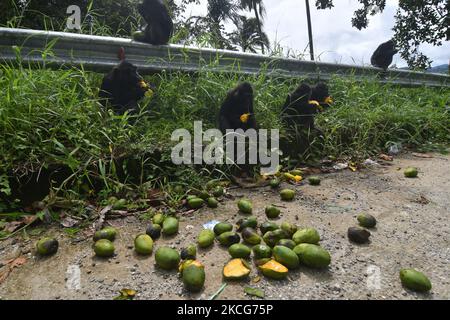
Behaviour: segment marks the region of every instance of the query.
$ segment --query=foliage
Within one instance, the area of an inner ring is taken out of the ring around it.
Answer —
[[[393,29],[395,33],[394,38],[399,48],[402,56],[411,68],[425,69],[432,65],[430,59],[420,52],[419,46],[424,43],[428,43],[437,46],[441,46],[444,39],[450,40],[450,2],[446,0],[416,1],[400,0],[398,9],[395,16],[395,25]],[[360,30],[367,27],[369,22],[369,16],[373,16],[383,11],[386,5],[386,0],[358,0],[361,4],[363,8],[356,10],[352,19],[352,25]],[[333,6],[333,0],[317,0],[316,5],[318,9],[331,9]]]

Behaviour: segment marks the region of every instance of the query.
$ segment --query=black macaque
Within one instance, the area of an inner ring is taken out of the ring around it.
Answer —
[[[322,111],[329,108],[333,102],[333,101],[329,93],[329,89],[327,85],[322,82],[320,82],[311,88],[311,95],[310,100],[315,101],[317,101],[320,105],[322,109],[321,111]]]
[[[134,36],[135,40],[155,45],[164,45],[168,43],[173,31],[173,23],[167,8],[162,0],[145,0],[140,4],[138,6],[138,10],[142,17],[143,17],[147,24],[143,32],[137,32]]]
[[[280,142],[281,149],[285,154],[293,156],[302,155],[309,149],[313,140],[324,135],[319,129],[315,127],[314,120],[315,115],[320,112],[320,105],[316,102],[311,100],[312,89],[309,85],[302,83],[297,88],[295,91],[289,94],[283,107],[282,108],[282,120],[286,127],[288,136],[287,138]]]
[[[101,102],[104,107],[109,103],[116,114],[123,114],[127,111],[131,114],[138,112],[138,102],[149,92],[153,92],[150,87],[137,72],[137,67],[123,59],[118,65],[114,67],[112,71],[105,75],[100,89],[99,96]]]
[[[223,134],[225,134],[227,129],[243,129],[244,131],[251,128],[256,129],[257,124],[256,123],[253,107],[253,90],[251,84],[247,82],[243,82],[233,89],[229,91],[220,109],[219,116],[219,127]]]
[[[399,51],[395,48],[395,44],[393,40],[390,40],[384,43],[383,43],[376,49],[371,58],[371,62],[372,66],[381,68],[385,71],[386,71],[393,60],[393,56]]]

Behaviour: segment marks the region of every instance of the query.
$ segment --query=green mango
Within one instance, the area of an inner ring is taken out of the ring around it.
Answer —
[[[210,246],[214,243],[214,238],[215,236],[214,232],[208,229],[203,229],[200,233],[197,240],[199,247],[204,248],[206,248]]]
[[[272,250],[269,246],[262,244],[257,244],[259,245],[255,245],[252,249],[255,259],[259,259],[270,258],[272,255]]]
[[[279,246],[283,246],[287,247],[292,250],[296,245],[296,244],[293,240],[287,239],[280,239],[282,240],[278,241],[277,245]]]
[[[360,244],[367,243],[371,234],[370,232],[363,228],[359,227],[350,227],[348,230],[348,238],[353,242]]]
[[[241,212],[245,214],[252,214],[252,203],[247,199],[240,199],[242,200],[238,201],[238,204],[237,204],[240,211]]]
[[[153,240],[155,240],[159,238],[161,234],[161,229],[162,229],[160,225],[151,223],[147,226],[146,233],[146,234],[150,236]]]
[[[246,228],[242,231],[241,235],[245,242],[251,245],[255,245],[260,243],[261,241],[261,237],[257,234],[255,230],[251,228]]]
[[[269,184],[271,188],[276,189],[274,188],[278,188],[280,184],[280,180],[277,178],[273,178],[275,179],[270,180]]]
[[[272,205],[265,207],[265,213],[268,219],[274,219],[278,218],[281,212],[282,211],[278,208]]]
[[[195,197],[188,200],[187,199],[187,203],[189,207],[189,208],[194,209],[198,209],[202,207],[204,205],[205,201],[203,199],[196,197]]]
[[[217,199],[213,197],[211,197],[207,199],[207,206],[211,208],[217,208],[219,203]]]
[[[112,209],[115,210],[120,210],[125,208],[127,204],[127,203],[126,199],[120,199],[114,203]]]
[[[377,222],[375,218],[371,215],[366,213],[362,213],[358,215],[357,218],[358,221],[361,226],[367,228],[371,228],[375,227]]]
[[[153,241],[152,239],[149,235],[145,234],[141,234],[136,237],[134,241],[135,249],[135,250],[138,254],[145,255],[149,255],[152,253],[153,247]]]
[[[219,186],[218,186],[213,189],[212,193],[214,197],[220,197],[224,195],[224,191],[223,187]]]
[[[97,256],[104,257],[110,257],[114,255],[115,248],[112,242],[106,239],[101,239],[94,243],[94,251]]]
[[[155,254],[155,261],[157,266],[163,269],[168,270],[175,269],[178,267],[180,260],[180,256],[178,252],[174,249],[165,246],[163,247],[158,248]]]
[[[203,200],[206,200],[212,196],[208,193],[209,192],[202,190],[204,191],[200,191],[197,196],[199,198]]]
[[[269,231],[273,231],[279,229],[280,227],[276,224],[272,222],[264,222],[260,227],[261,234],[263,234],[263,235]]]
[[[196,245],[192,244],[187,247],[182,249],[181,254],[181,259],[186,260],[195,260],[197,251]]]
[[[304,229],[299,230],[292,236],[292,240],[297,244],[304,243],[317,244],[320,240],[320,236],[317,230],[313,228],[306,228]]]
[[[402,285],[407,288],[414,291],[423,292],[430,291],[432,287],[431,283],[427,276],[420,272],[414,269],[402,269],[400,272],[400,277]]]
[[[204,268],[198,266],[194,264],[192,264],[183,269],[182,278],[185,288],[189,291],[194,292],[198,292],[204,287],[205,277],[206,277],[205,273]]]
[[[46,237],[39,240],[36,244],[36,249],[38,254],[42,256],[46,256],[54,254],[57,252],[59,245],[58,241],[54,238],[50,238]]]
[[[300,261],[299,263],[299,258],[296,253],[292,250],[284,246],[278,246],[278,245],[273,248],[273,256],[275,260],[283,265],[289,269],[295,269],[299,267]]]
[[[408,167],[404,172],[404,176],[408,178],[416,178],[418,175],[418,169],[414,167]]]
[[[213,230],[214,230],[215,235],[219,236],[221,234],[225,232],[232,231],[233,227],[233,225],[229,223],[225,222],[221,222],[215,225]]]
[[[217,237],[217,239],[221,245],[229,247],[230,246],[233,244],[241,242],[240,241],[240,236],[235,232],[229,231],[221,234]]]
[[[154,215],[152,219],[152,222],[155,224],[162,226],[163,223],[165,219],[165,217],[162,213],[158,213]]]
[[[312,268],[326,268],[330,264],[331,260],[330,254],[326,250],[319,246],[314,244],[304,243],[300,243],[302,244],[297,245],[293,250],[299,258],[300,263]]]
[[[295,191],[290,189],[284,189],[280,191],[280,196],[283,201],[292,201],[294,199],[295,195]]]
[[[237,243],[235,243],[228,248],[228,251],[232,258],[247,258],[250,256],[251,252],[251,251],[248,247],[243,244]]]
[[[252,216],[242,219],[240,219],[237,223],[237,231],[240,232],[244,229],[248,227],[255,229],[256,229],[258,224],[257,221],[256,217]]]
[[[266,232],[263,237],[264,242],[270,247],[274,247],[280,240],[286,238],[286,235],[284,231],[280,229],[275,229],[277,230]]]
[[[320,185],[321,181],[322,180],[318,177],[316,176],[312,176],[308,178],[309,184],[315,186],[316,186]]]
[[[283,222],[281,225],[281,230],[282,230],[287,234],[289,238],[292,238],[293,234],[295,234],[298,228],[297,227],[297,226],[287,222]]]
[[[114,241],[117,235],[117,232],[115,228],[111,227],[107,227],[95,232],[95,233],[93,238],[95,242],[101,239],[106,239],[112,241]]]
[[[172,235],[177,233],[179,228],[179,224],[178,219],[177,219],[173,217],[168,217],[164,220],[163,224],[162,231],[165,235]]]

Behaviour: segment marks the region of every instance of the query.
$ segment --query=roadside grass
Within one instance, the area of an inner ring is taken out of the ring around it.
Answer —
[[[174,129],[184,128],[192,132],[194,121],[202,121],[204,130],[217,127],[217,114],[226,92],[240,81],[250,81],[254,86],[256,119],[261,128],[284,130],[280,120],[280,110],[288,94],[302,79],[269,79],[264,71],[254,76],[241,76],[235,73],[219,74],[203,71],[194,76],[180,73],[161,73],[145,78],[158,87],[154,99],[141,102],[141,114],[137,116],[117,116],[101,107],[96,99],[102,75],[75,69],[57,71],[0,65],[0,134],[3,138],[0,142],[0,194],[4,200],[0,207],[0,212],[10,207],[21,186],[46,173],[56,182],[52,185],[54,195],[76,198],[105,199],[111,195],[125,196],[129,191],[143,195],[151,187],[170,191],[169,184],[175,183],[187,188],[201,188],[208,178],[225,176],[229,168],[225,166],[177,166],[171,163],[171,146],[177,143],[169,140]],[[329,82],[335,103],[330,110],[317,116],[316,124],[324,133],[324,146],[316,157],[351,158],[358,161],[385,150],[391,143],[401,143],[412,148],[443,151],[450,141],[450,112],[448,108],[450,101],[450,89],[423,88],[402,88],[391,85],[381,85],[374,81],[361,82],[336,77]],[[61,168],[65,169],[61,179],[51,174]],[[178,196],[172,194],[173,202],[178,202]]]

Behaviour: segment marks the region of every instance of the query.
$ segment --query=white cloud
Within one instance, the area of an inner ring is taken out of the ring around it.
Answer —
[[[351,26],[351,19],[354,11],[361,6],[357,0],[335,0],[333,10],[317,10],[314,5],[316,0],[310,0],[315,55],[320,61],[356,64],[369,64],[371,54],[379,44],[391,38],[393,34],[394,17],[398,4],[398,0],[387,0],[387,4],[383,13],[370,18],[369,27],[360,31]],[[277,42],[281,47],[304,53],[309,57],[308,40],[305,1],[301,0],[263,0],[267,13],[264,20],[264,29],[272,43]],[[440,48],[429,45],[422,45],[423,52],[433,60],[433,65],[445,64],[449,62],[450,42],[446,41]],[[206,0],[201,0],[201,4],[192,9],[192,14],[206,14]],[[400,67],[407,65],[397,54],[392,62]]]

